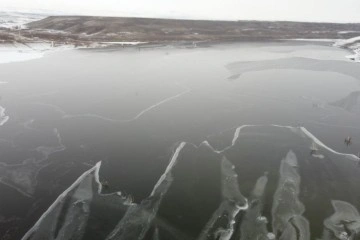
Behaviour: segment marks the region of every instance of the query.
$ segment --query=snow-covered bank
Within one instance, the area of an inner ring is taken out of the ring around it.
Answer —
[[[56,45],[52,42],[44,42],[22,43],[17,42],[15,43],[6,43],[0,44],[0,64],[16,62],[20,62],[37,59],[44,57],[44,55],[55,52],[67,50],[72,49],[76,49],[88,48],[86,49],[104,48],[112,46],[121,46],[125,47],[130,46],[135,46],[145,44],[148,42],[93,42],[93,43],[81,46],[76,46],[72,44],[56,44]]]
[[[74,47],[69,45],[65,45],[57,47],[53,47],[51,43],[42,42],[44,43],[35,43],[23,44],[19,43],[9,44],[0,44],[0,64],[6,63],[19,62],[42,58],[45,54],[68,49],[73,49]]]
[[[352,55],[350,55],[346,57],[356,62],[360,62],[360,36],[359,36],[357,37],[356,37],[344,40],[339,40],[334,43],[334,46],[337,47],[346,48],[351,50],[355,53]]]
[[[293,39],[282,39],[280,40],[289,41],[297,41],[312,42],[333,42],[337,40],[335,39],[319,39],[303,38],[295,38]]]
[[[145,44],[149,42],[145,42],[135,41],[131,42],[127,41],[129,42],[102,42],[98,44],[107,45],[134,45]]]

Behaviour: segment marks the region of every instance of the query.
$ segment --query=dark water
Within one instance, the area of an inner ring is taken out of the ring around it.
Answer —
[[[7,83],[0,85],[1,105],[5,110],[0,119],[0,239],[21,239],[31,227],[26,239],[263,239],[269,239],[269,232],[274,232],[278,239],[346,239],[344,232],[352,239],[358,239],[356,232],[360,232],[360,194],[358,186],[360,174],[356,156],[347,156],[333,152],[356,154],[360,151],[360,119],[359,114],[360,66],[345,59],[346,52],[326,45],[290,43],[263,43],[215,46],[207,48],[187,49],[169,47],[139,51],[135,49],[115,50],[79,50],[56,53],[37,60],[0,65],[0,80]],[[303,126],[325,145],[320,144],[298,127]],[[353,140],[350,146],[344,145],[344,139],[350,135]],[[103,184],[102,193],[98,193],[100,180]],[[248,124],[257,126],[243,127],[240,132],[238,127]],[[81,174],[81,179],[69,189]],[[43,214],[58,197],[57,202]],[[311,155],[311,148],[317,149]]]

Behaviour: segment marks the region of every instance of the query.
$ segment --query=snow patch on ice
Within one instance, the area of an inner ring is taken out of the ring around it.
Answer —
[[[355,53],[352,55],[350,55],[346,57],[356,62],[360,62],[360,36],[359,36],[357,37],[356,37],[348,39],[336,41],[334,44],[335,47],[338,47],[347,48],[353,51]]]
[[[4,107],[0,106],[0,126],[2,126],[11,118],[5,114],[5,110],[6,110]]]

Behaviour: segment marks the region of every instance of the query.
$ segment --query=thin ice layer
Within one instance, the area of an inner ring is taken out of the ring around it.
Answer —
[[[26,196],[31,197],[34,192],[35,192],[35,188],[37,184],[37,176],[39,171],[41,170],[42,166],[41,164],[37,163],[35,159],[28,159],[21,164],[15,165],[9,165],[0,162],[0,182],[16,190],[22,194]]]
[[[288,239],[309,239],[309,229],[305,227],[308,223],[303,223],[308,221],[306,219],[296,220],[295,222],[294,218],[301,217],[305,209],[304,205],[300,202],[299,198],[300,188],[300,177],[297,171],[298,164],[296,156],[293,151],[289,151],[285,158],[281,161],[280,172],[280,177],[277,189],[274,196],[274,201],[272,210],[273,224],[273,230],[277,237],[281,237],[285,234]],[[289,237],[290,235],[294,233],[292,226],[298,231],[294,231],[297,235]],[[291,228],[289,224],[289,223],[291,223]]]
[[[347,96],[335,102],[331,103],[331,105],[339,107],[351,112],[358,114],[360,113],[360,91],[355,91],[353,92],[352,92]]]
[[[53,129],[54,134],[58,140],[58,146],[51,147],[47,146],[40,146],[36,148],[36,151],[41,154],[41,157],[37,159],[35,158],[31,158],[27,159],[20,164],[12,164],[0,163],[0,182],[16,190],[26,196],[30,197],[34,194],[37,184],[37,176],[41,169],[45,167],[49,164],[47,160],[48,160],[49,156],[57,152],[62,151],[66,149],[62,142],[61,137],[57,129]]]
[[[246,210],[248,207],[247,199],[240,192],[237,179],[237,175],[234,170],[234,165],[228,160],[224,157],[222,160],[221,169],[221,185],[222,201],[218,209],[214,213],[202,231],[198,239],[201,240],[210,239],[229,240],[234,232],[235,217],[239,212],[241,210]]]

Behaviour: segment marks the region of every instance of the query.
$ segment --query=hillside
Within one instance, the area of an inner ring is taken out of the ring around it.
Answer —
[[[96,41],[145,41],[149,42],[156,41],[183,41],[224,40],[228,41],[249,40],[264,40],[284,38],[284,39],[297,38],[348,38],[360,35],[360,24],[309,23],[293,22],[275,22],[253,21],[219,21],[187,20],[157,19],[110,17],[65,16],[58,16],[54,17],[50,17],[28,24],[30,30],[33,30],[33,34],[45,34],[44,30],[51,30],[49,34],[54,34],[58,36],[66,36],[77,39]]]

